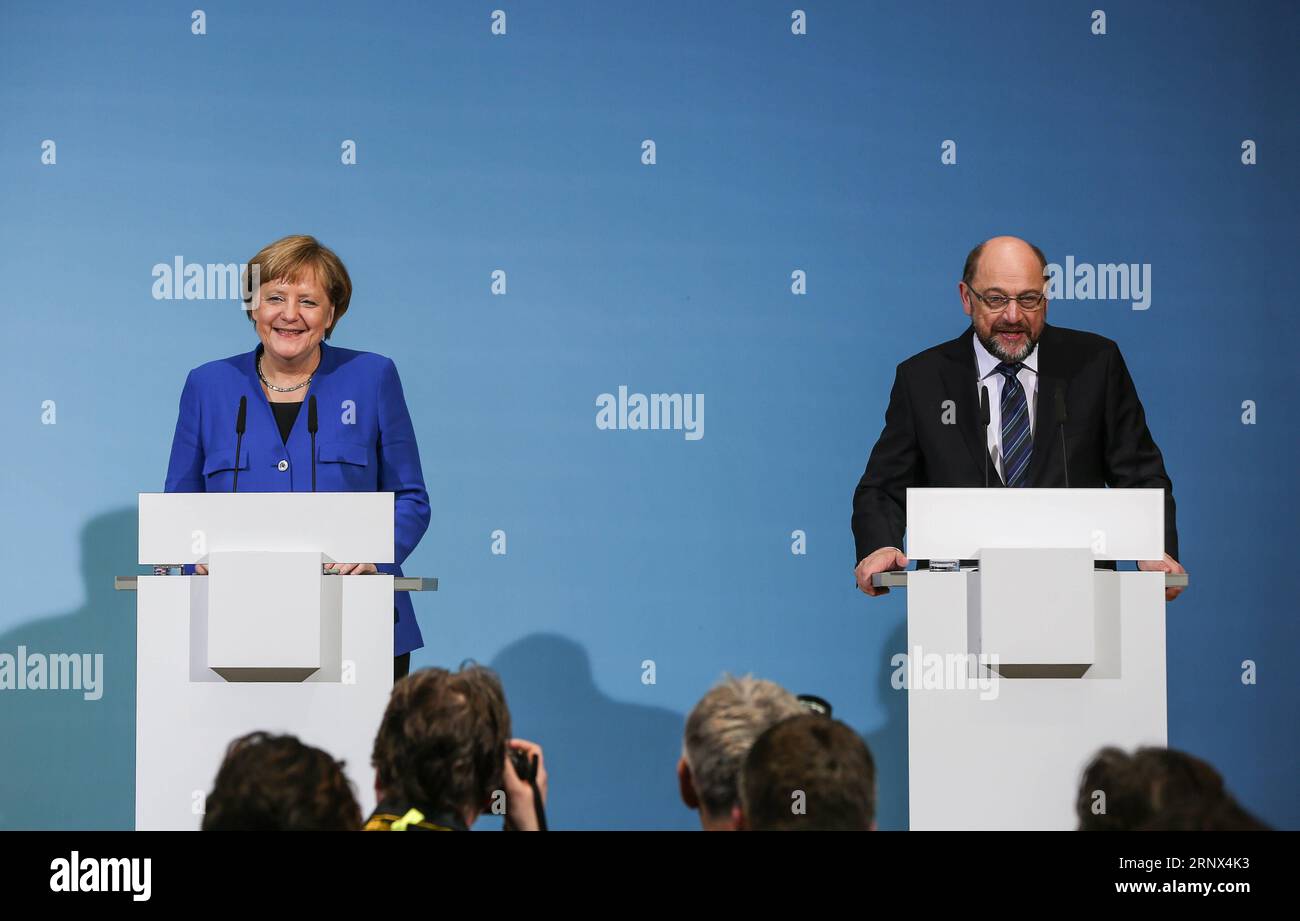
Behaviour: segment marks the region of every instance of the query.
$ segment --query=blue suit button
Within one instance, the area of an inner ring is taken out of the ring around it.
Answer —
[[[289,466],[289,462],[283,459],[278,462],[277,466],[278,470],[282,472],[287,470]]]

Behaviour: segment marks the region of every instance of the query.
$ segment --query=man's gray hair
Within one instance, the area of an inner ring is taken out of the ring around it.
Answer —
[[[727,816],[738,801],[739,775],[746,756],[756,739],[770,726],[782,720],[806,712],[794,695],[774,682],[747,675],[739,678],[725,675],[699,702],[687,718],[684,741],[684,755],[691,772],[692,782],[703,812],[711,817]]]

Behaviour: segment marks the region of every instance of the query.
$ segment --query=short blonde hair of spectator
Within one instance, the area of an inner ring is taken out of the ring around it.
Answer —
[[[722,678],[697,704],[687,719],[684,740],[684,756],[691,773],[692,783],[703,810],[710,817],[727,816],[739,799],[739,776],[746,757],[755,740],[770,726],[785,719],[806,712],[794,694],[774,682],[749,675],[738,678],[725,673]]]
[[[335,311],[333,321],[324,334],[327,340],[349,307],[353,285],[344,264],[334,252],[310,235],[290,235],[267,245],[253,257],[244,273],[242,293],[249,319],[254,322],[253,303],[259,292],[251,289],[249,279],[252,267],[257,265],[259,285],[275,281],[298,282],[305,273],[312,273],[324,289]]]

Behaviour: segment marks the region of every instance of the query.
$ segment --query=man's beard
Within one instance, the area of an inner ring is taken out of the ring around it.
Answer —
[[[1036,347],[1037,341],[1027,327],[1004,328],[992,327],[989,337],[979,336],[979,341],[989,352],[1001,361],[1010,364],[1022,362],[1030,356]],[[1024,344],[1020,350],[1020,354],[1013,354],[1007,351],[997,337],[998,332],[1023,333],[1025,338]]]

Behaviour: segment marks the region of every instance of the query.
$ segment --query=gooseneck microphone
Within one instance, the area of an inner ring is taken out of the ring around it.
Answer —
[[[1064,431],[1064,426],[1068,418],[1063,388],[1058,384],[1055,390],[1054,397],[1056,420],[1060,435],[1065,488],[1069,488],[1068,465],[1068,457],[1066,453],[1066,445]]]
[[[237,492],[238,473],[240,465],[239,460],[246,423],[247,401],[246,396],[241,396],[239,406],[236,423],[237,442],[234,463],[234,474],[232,492]]]
[[[308,403],[308,429],[311,440],[311,477],[312,491],[315,492],[317,488],[316,451],[315,447],[318,428],[318,417],[316,395],[310,395]]]
[[[980,407],[982,423],[984,453],[984,487],[989,488],[989,468],[988,429],[991,417],[989,392],[987,387],[982,385],[980,389]]]

